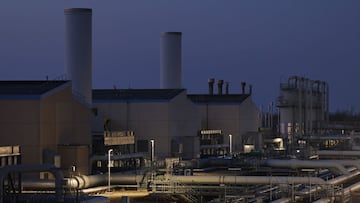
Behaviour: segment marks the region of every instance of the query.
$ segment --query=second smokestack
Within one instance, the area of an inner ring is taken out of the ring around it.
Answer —
[[[181,32],[162,32],[160,42],[160,89],[178,89],[182,88],[181,76],[182,68],[182,44],[181,40],[182,34]]]
[[[70,8],[64,9],[65,19],[65,36],[66,34],[65,47],[66,52],[65,55],[65,64],[67,76],[68,76],[72,83],[72,88],[73,94],[79,94],[85,99],[86,103],[91,104],[92,102],[92,10],[87,8]]]

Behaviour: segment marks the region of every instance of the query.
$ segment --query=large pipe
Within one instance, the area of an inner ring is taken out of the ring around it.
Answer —
[[[231,184],[229,185],[259,184],[316,184],[322,187],[322,185],[334,185],[339,184],[351,179],[360,174],[359,170],[350,174],[341,176],[331,180],[327,181],[317,177],[295,177],[273,176],[221,176],[165,176],[169,181],[185,184]],[[100,175],[80,176],[76,176],[67,180],[67,186],[71,188],[83,189],[106,185],[108,180],[107,174],[98,174]],[[50,165],[43,165],[41,166],[11,166],[0,169],[3,179],[11,171],[19,171],[23,172],[34,171],[52,171],[57,176],[56,188],[59,188],[59,184],[61,184],[62,176],[61,171]],[[137,185],[143,181],[146,174],[145,175],[112,173],[111,180],[111,184],[133,185]],[[44,182],[34,184],[33,187],[40,187],[41,185],[49,186],[49,183]],[[338,160],[341,162],[351,165],[351,160]],[[312,163],[320,163],[326,166],[325,162],[319,161]],[[350,169],[344,169],[348,171],[353,171],[354,168]],[[275,163],[280,163],[277,159]],[[289,162],[290,160],[284,160]]]
[[[338,161],[334,160],[299,160],[295,159],[287,160],[268,159],[263,161],[262,164],[273,167],[284,167],[296,169],[301,168],[327,168],[338,174],[347,174],[349,173],[342,163]],[[358,164],[355,162],[352,163],[355,164],[351,166],[355,166]]]
[[[178,89],[182,88],[181,78],[182,66],[181,40],[182,34],[181,32],[161,32],[160,49],[160,89]]]
[[[360,175],[360,171],[355,171],[355,172],[345,175],[340,176],[332,179],[326,182],[330,185],[339,185],[347,181],[352,180],[356,177]],[[303,198],[304,196],[308,196],[316,192],[321,190],[321,188],[316,186],[313,187],[304,189],[296,193],[299,195]],[[297,198],[294,200],[298,199],[300,198]]]
[[[1,188],[4,188],[4,179],[10,175],[10,173],[18,173],[22,174],[23,173],[44,172],[48,172],[52,173],[55,177],[54,184],[55,188],[55,193],[58,200],[61,200],[63,196],[63,187],[62,182],[64,177],[62,171],[58,168],[53,165],[47,164],[35,164],[27,165],[24,164],[20,165],[14,165],[4,166],[0,168],[0,203],[4,202],[3,196],[4,198],[4,190]]]
[[[84,189],[91,188],[101,186],[107,186],[108,178],[107,174],[100,174],[96,175],[90,175],[86,176],[86,175],[75,176],[67,179],[66,186],[70,188]],[[118,173],[111,173],[111,184],[116,185],[136,185],[142,181],[145,175],[128,174]],[[28,179],[22,181],[22,186],[24,190],[50,190],[55,188],[56,185],[53,179],[39,180]]]
[[[309,184],[310,182],[313,184],[326,185],[327,183],[323,179],[315,177],[296,177],[274,176],[169,176],[169,179],[178,183],[185,184],[221,184],[240,185],[244,185],[249,184],[247,185],[262,184]]]
[[[176,182],[184,184],[230,184],[235,185],[250,184],[254,185],[255,184],[308,184],[310,180],[311,184],[318,184],[323,185],[328,184],[323,179],[315,177],[301,177],[267,176],[165,176],[171,181]],[[67,183],[68,187],[82,189],[98,186],[106,185],[107,181],[107,174],[98,174],[100,175],[82,176],[78,176],[68,179]],[[142,181],[145,175],[125,174],[113,173],[111,177],[111,184],[118,184],[135,185]]]
[[[80,176],[76,176],[67,180],[67,186],[71,188],[84,189],[92,187],[101,186],[107,185],[108,181],[108,177],[107,174],[98,174],[100,175]],[[117,184],[135,185],[142,181],[144,176],[145,175],[128,174],[116,173],[112,173],[111,176],[111,183],[112,185]]]
[[[332,185],[338,185],[350,180],[353,180],[355,177],[360,175],[360,171],[357,170],[356,172],[356,170],[350,173],[351,174],[344,175],[328,180],[327,182]]]
[[[344,166],[353,166],[357,168],[359,171],[360,169],[360,160],[356,159],[358,160],[336,160],[338,163]],[[333,160],[328,160],[331,161]]]
[[[326,182],[330,185],[338,185],[346,182],[347,181],[351,180],[357,176],[360,175],[360,171],[354,171],[353,167],[352,169],[349,169],[349,172],[353,172],[347,175],[343,175],[336,178],[332,179]],[[312,187],[314,188],[306,189],[305,189],[299,192],[302,194],[302,197],[307,196],[313,193],[318,192],[322,189],[318,187]],[[273,203],[286,203],[293,202],[291,198],[289,197],[284,197],[277,200],[270,202]],[[331,198],[327,199],[328,198],[324,198],[315,202],[321,203],[319,202],[327,202],[332,199]],[[296,199],[295,200],[296,202]]]
[[[92,103],[92,10],[85,8],[69,8],[64,10],[65,18],[65,32],[66,38],[65,43],[66,47],[65,60],[65,64],[67,75],[72,82],[72,90],[74,95],[80,95],[88,105]]]
[[[347,187],[342,190],[336,192],[333,197],[328,197],[320,199],[314,202],[318,203],[322,203],[335,202],[333,201],[337,198],[335,197],[345,197],[345,198],[351,195],[351,192],[358,191],[360,188],[360,182],[356,182],[358,183],[353,184],[348,187]]]
[[[320,150],[316,152],[317,155],[322,156],[356,156],[360,157],[360,151],[345,151],[329,150]]]

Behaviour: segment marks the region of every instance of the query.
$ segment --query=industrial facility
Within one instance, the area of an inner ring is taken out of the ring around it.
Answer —
[[[326,125],[329,123],[329,86],[325,81],[313,80],[307,78],[294,76],[289,78],[287,83],[280,84],[280,88],[281,92],[278,101],[278,105],[280,113],[280,134],[284,136],[288,142],[289,149],[299,147],[303,148],[307,141],[311,136],[318,135],[324,135],[328,129]]]
[[[329,119],[329,86],[326,82],[298,76],[290,77],[286,83],[280,84],[280,93],[277,103],[278,114],[272,111],[265,112],[257,107],[252,99],[253,87],[242,80],[230,91],[229,83],[221,79],[210,78],[205,82],[209,91],[202,94],[189,94],[182,84],[182,32],[160,32],[160,84],[158,89],[93,89],[92,84],[92,10],[84,8],[70,8],[64,10],[66,47],[65,76],[51,80],[27,81],[0,81],[0,132],[1,140],[0,153],[1,157],[0,168],[0,202],[110,202],[110,194],[120,194],[123,202],[312,202],[355,202],[356,192],[360,186],[360,166],[359,135],[355,133],[330,134]],[[144,194],[140,198],[121,194],[125,191],[140,192]]]

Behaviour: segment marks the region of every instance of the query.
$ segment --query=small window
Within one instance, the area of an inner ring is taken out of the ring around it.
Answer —
[[[101,161],[97,161],[96,167],[97,166],[99,168],[103,167],[102,166],[102,162]]]

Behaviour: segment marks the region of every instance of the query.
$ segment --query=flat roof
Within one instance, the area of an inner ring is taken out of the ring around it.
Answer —
[[[0,81],[0,95],[12,95],[10,96],[17,95],[41,95],[68,82],[69,81],[63,80],[55,80],[57,81],[51,80],[38,80],[36,81]]]
[[[215,104],[222,104],[226,103],[230,104],[241,103],[247,98],[251,95],[247,94],[226,94],[220,95],[198,94],[189,94],[188,97],[192,102],[202,104],[206,104],[210,103]]]
[[[186,89],[94,89],[93,92],[93,102],[106,101],[142,101],[146,101],[153,100],[151,101],[171,100],[185,90]]]

